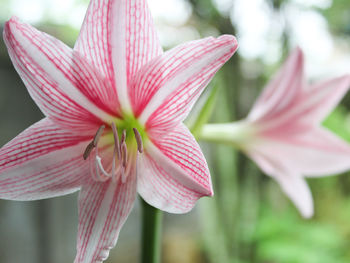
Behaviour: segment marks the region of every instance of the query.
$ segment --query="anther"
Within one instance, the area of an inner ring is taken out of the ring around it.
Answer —
[[[133,130],[137,144],[138,151],[141,153],[143,152],[143,149],[142,138],[140,134],[136,128],[133,128]]]
[[[104,130],[105,126],[106,125],[101,125],[95,135],[93,141],[93,146],[96,147],[99,140]]]
[[[91,152],[95,146],[94,147],[93,141],[91,141],[86,148],[83,154],[84,161],[85,160],[89,157],[89,156]]]
[[[125,141],[121,144],[121,151],[122,163],[123,167],[126,167],[127,161],[127,147]]]
[[[99,140],[104,130],[105,126],[103,124],[98,130],[95,135],[93,141],[88,144],[83,154],[84,161],[85,160],[89,157],[89,156],[94,147],[96,147]]]

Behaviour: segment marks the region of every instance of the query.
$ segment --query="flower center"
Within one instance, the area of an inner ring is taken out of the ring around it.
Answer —
[[[112,132],[114,141],[112,158],[111,162],[106,162],[110,164],[106,170],[103,164],[101,156],[99,154],[99,147],[98,145],[105,128],[105,125],[100,126],[95,135],[93,139],[88,145],[85,150],[83,156],[84,160],[90,159],[90,171],[93,179],[100,182],[104,182],[110,179],[114,182],[117,182],[121,178],[122,183],[125,183],[128,175],[132,173],[136,172],[136,168],[138,156],[138,154],[143,152],[143,146],[142,137],[137,128],[132,128],[134,136],[134,142],[136,142],[137,148],[136,155],[134,151],[128,151],[127,142],[127,134],[131,130],[123,129],[119,140],[118,130],[114,122],[111,125]],[[135,144],[132,142],[131,146]],[[94,154],[91,153],[94,151]]]

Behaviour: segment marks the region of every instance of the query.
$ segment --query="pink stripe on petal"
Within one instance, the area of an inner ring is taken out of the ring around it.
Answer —
[[[79,196],[79,223],[78,232],[77,255],[74,263],[80,263],[101,262],[107,258],[109,254],[109,250],[115,246],[120,230],[127,218],[131,210],[136,197],[136,181],[135,174],[129,174],[125,183],[120,180],[115,184],[110,180],[104,183],[92,182],[83,186]]]
[[[140,155],[140,158],[138,162],[138,171],[139,171],[137,183],[138,192],[147,203],[157,208],[170,213],[185,213],[190,211],[194,207],[197,200],[203,196],[203,195],[192,190],[181,183],[172,176],[156,162],[151,157],[147,155]]]
[[[346,75],[342,77],[337,78],[314,85],[307,89],[301,91],[291,104],[283,110],[274,115],[269,121],[258,120],[261,124],[262,129],[269,131],[278,130],[282,129],[286,130],[287,127],[292,128],[291,126],[303,126],[318,125],[334,108],[339,102],[349,88],[350,81],[350,77]]]
[[[141,122],[146,123],[148,128],[156,127],[164,129],[167,126],[184,119],[187,115],[196,100],[216,72],[233,54],[237,48],[237,44],[236,40],[233,36],[225,35],[218,38],[208,38],[201,40],[193,41],[179,46],[167,52],[153,60],[138,73],[132,86],[130,97],[134,106],[135,113],[139,117]]]
[[[179,191],[182,192],[186,189],[193,192],[191,195],[195,198],[203,196],[211,196],[213,193],[208,166],[198,144],[188,130],[183,124],[179,124],[173,131],[162,137],[155,139],[151,137],[153,143],[149,142],[145,145],[145,150],[151,160],[152,161],[146,160],[144,165],[148,167],[148,170],[158,171],[158,179],[154,180],[163,181],[171,180],[171,188],[176,189],[176,184],[180,187]],[[140,170],[140,175],[142,178],[143,170]],[[151,175],[144,174],[144,176],[150,177]],[[146,195],[148,194],[143,190],[141,191]]]
[[[293,103],[297,97],[303,90],[304,83],[303,72],[303,67],[304,61],[302,52],[298,47],[288,58],[280,70],[264,90],[255,103],[247,118],[251,121],[265,121],[282,112],[291,107],[291,103]]]
[[[327,130],[320,127],[309,127],[303,132],[285,136],[281,135],[278,137],[274,135],[265,135],[264,142],[259,145],[256,145],[264,154],[275,158],[286,164],[302,174],[309,176],[317,176],[330,175],[343,172],[350,169],[350,146],[345,142]]]
[[[111,115],[115,109],[112,105],[104,102],[108,97],[109,84],[78,53],[74,53],[71,49],[56,39],[41,32],[26,24],[20,22],[15,18],[13,18],[5,24],[4,37],[10,56],[17,70],[27,87],[30,94],[45,114],[69,127],[74,127],[74,123],[80,123],[84,122],[86,127],[89,122],[93,127],[102,120],[111,120]]]
[[[296,205],[305,217],[311,216],[313,212],[311,194],[302,176],[319,176],[330,175],[343,172],[350,169],[350,146],[339,138],[327,130],[320,127],[320,122],[339,102],[349,88],[350,76],[348,75],[310,86],[303,82],[303,56],[300,49],[296,49],[290,56],[274,79],[265,89],[255,104],[245,123],[251,126],[254,131],[252,140],[247,143],[240,145],[258,164],[266,173],[274,177],[281,185],[283,189]]]
[[[304,113],[301,117],[303,123],[313,123],[317,124],[326,118],[339,103],[349,89],[350,85],[350,75],[346,75],[341,77],[336,78],[316,84],[312,85],[308,90],[306,90],[302,100],[298,104],[300,105],[297,107],[304,109]]]
[[[109,80],[115,83],[115,90],[118,94],[121,105],[129,110],[131,106],[127,92],[130,80],[140,67],[163,52],[149,11],[145,0],[123,0],[117,1],[101,0],[91,1],[75,49],[85,55],[89,60],[93,61]]]
[[[103,76],[110,83],[108,84],[112,87],[107,91],[111,101],[115,102],[115,108],[119,113],[120,109],[117,91],[115,86],[114,73],[114,69],[112,61],[111,51],[112,47],[110,43],[111,33],[111,27],[113,26],[115,17],[111,11],[112,9],[112,5],[115,5],[116,1],[102,0],[103,1],[92,0],[89,5],[80,33],[75,45],[74,49],[84,56],[87,60],[97,67]]]
[[[4,199],[19,200],[29,200],[46,198],[70,193],[77,190],[88,175],[86,164],[82,158],[82,154],[88,142],[86,137],[78,136],[66,131],[61,130],[48,119],[45,119],[33,125],[19,135],[0,149],[0,197]]]

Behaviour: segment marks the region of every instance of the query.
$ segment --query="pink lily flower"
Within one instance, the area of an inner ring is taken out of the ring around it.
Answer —
[[[107,258],[110,250],[116,243],[119,232],[132,208],[137,192],[152,206],[171,213],[184,213],[190,211],[200,197],[211,196],[213,192],[208,167],[199,146],[189,131],[182,123],[196,100],[215,73],[235,52],[238,44],[233,36],[225,35],[218,38],[211,37],[187,43],[163,53],[145,0],[91,0],[79,37],[74,48],[70,48],[58,40],[14,18],[6,23],[3,35],[12,61],[32,97],[46,117],[26,130],[0,149],[0,198],[14,200],[32,200],[64,195],[79,190],[79,220],[76,262],[101,262]]]
[[[350,169],[350,148],[348,144],[320,125],[321,121],[331,112],[348,90],[350,83],[350,76],[348,75],[310,85],[306,83],[303,73],[303,53],[298,47],[289,57],[281,69],[260,95],[246,119],[235,123],[223,124],[211,124],[204,127],[202,134],[203,139],[230,142],[246,153],[268,175],[276,180],[286,194],[294,203],[304,217],[311,217],[313,213],[313,202],[311,194],[304,177],[313,177],[329,175],[343,172]]]

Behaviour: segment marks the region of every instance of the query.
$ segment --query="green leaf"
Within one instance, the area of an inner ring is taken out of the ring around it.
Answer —
[[[218,92],[217,93],[218,87],[218,85],[215,85],[210,91],[210,93],[206,100],[204,104],[192,125],[190,125],[190,129],[192,133],[195,137],[199,134],[203,126],[204,125],[208,122],[211,116],[214,109],[215,104]]]

